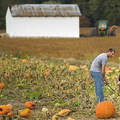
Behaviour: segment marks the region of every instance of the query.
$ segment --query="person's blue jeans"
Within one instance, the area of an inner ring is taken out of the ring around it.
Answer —
[[[102,74],[101,72],[96,72],[90,71],[91,75],[94,80],[95,90],[96,91],[97,103],[104,101],[104,86]]]

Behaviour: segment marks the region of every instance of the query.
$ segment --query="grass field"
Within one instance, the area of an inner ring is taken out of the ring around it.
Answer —
[[[116,112],[120,111],[120,103],[119,105],[120,96],[118,96],[118,76],[120,72],[120,58],[120,50],[119,46],[120,40],[120,29],[118,29],[116,36],[110,37],[82,37],[78,39],[72,38],[12,38],[4,37],[0,38],[0,82],[5,83],[5,88],[1,90],[0,99],[0,105],[12,104],[14,107],[14,114],[12,117],[4,116],[0,116],[0,119],[20,120],[25,120],[25,118],[19,117],[19,111],[25,109],[25,102],[30,100],[35,102],[36,108],[32,111],[32,115],[27,119],[32,120],[96,120],[95,114],[96,100],[94,87],[94,83],[89,73],[91,62],[95,56],[102,52],[105,52],[108,48],[112,47],[116,49],[116,53],[115,57],[108,62],[107,68],[110,68],[106,72],[106,76],[108,80],[110,85],[115,91],[114,92],[106,86],[104,90],[105,94],[105,100],[113,101],[116,109]],[[63,116],[56,116],[62,109],[67,109],[71,110],[70,114]],[[90,35],[91,28],[81,28],[81,34]],[[110,119],[111,120],[119,119],[119,117],[115,117]]]
[[[6,37],[0,38],[0,50],[3,52],[8,52],[18,56],[21,55],[41,56],[43,57],[44,56],[62,58],[67,58],[84,59],[92,58],[94,57],[98,54],[102,52],[105,52],[108,48],[112,47],[116,49],[116,54],[114,58],[116,61],[120,55],[120,50],[119,46],[120,42],[120,29],[118,29],[117,34],[116,36],[94,37],[82,37],[78,39],[72,38],[10,38]],[[90,34],[92,28],[81,28],[81,34]]]
[[[1,120],[10,118],[10,120],[25,120],[25,118],[20,117],[19,114],[20,110],[25,110],[25,101],[34,101],[36,105],[35,110],[32,110],[32,115],[28,118],[31,120],[69,120],[68,117],[72,118],[71,120],[96,120],[95,114],[96,100],[93,80],[90,76],[89,71],[90,65],[90,61],[86,62],[87,61],[68,61],[52,59],[43,59],[33,57],[29,57],[25,59],[5,55],[0,57],[0,81],[4,83],[5,86],[0,93],[0,104],[2,105],[11,104],[15,107],[13,112],[14,114],[12,117],[4,117],[4,119],[0,116]],[[113,101],[116,109],[116,113],[120,110],[120,106],[119,102],[120,96],[118,96],[118,77],[120,70],[120,66],[115,64],[111,64],[107,66],[111,71],[107,71],[107,76],[110,86],[116,91],[114,92],[105,85],[105,100]],[[57,116],[57,114],[63,109],[67,109],[72,110],[70,114],[63,116]],[[55,115],[59,119],[52,119]],[[47,111],[43,111],[43,107],[45,110]]]

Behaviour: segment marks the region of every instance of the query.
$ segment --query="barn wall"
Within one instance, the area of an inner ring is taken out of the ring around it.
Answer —
[[[13,17],[12,19],[9,13],[6,17],[6,30],[10,37],[79,37],[79,17],[25,17]]]
[[[10,33],[12,30],[13,32],[12,28],[12,24],[11,24],[13,19],[10,12],[10,11],[9,7],[7,10],[6,17],[6,33]]]

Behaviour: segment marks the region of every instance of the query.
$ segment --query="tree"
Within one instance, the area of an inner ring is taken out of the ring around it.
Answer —
[[[30,3],[35,3],[35,1],[33,0],[0,0],[0,29],[4,29],[5,27],[5,17],[7,9],[9,5],[18,4],[22,4],[27,3],[32,4]]]
[[[66,4],[76,4],[76,0],[61,0],[61,3]]]
[[[59,4],[60,2],[56,0],[48,0],[50,1],[41,2],[44,4]]]
[[[5,27],[5,18],[7,7],[9,3],[9,1],[7,0],[6,1],[2,0],[0,2],[0,29],[6,28]]]
[[[118,0],[113,0],[115,1],[111,0],[108,0],[110,1],[105,1],[105,9],[104,14],[105,18],[109,20],[110,24],[111,25],[115,24],[116,25],[120,25],[120,21],[119,23],[120,19],[120,1]]]
[[[120,1],[118,0],[106,0],[108,1],[102,0],[90,0],[89,3],[89,8],[90,14],[88,14],[88,17],[93,24],[95,24],[98,20],[103,19],[109,20],[108,21],[110,25],[117,24],[115,25],[120,25],[119,21],[120,19],[120,15],[119,17],[120,11]]]

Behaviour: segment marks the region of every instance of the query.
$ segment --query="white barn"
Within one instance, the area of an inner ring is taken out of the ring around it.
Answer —
[[[79,38],[80,32],[80,27],[79,23],[80,23],[79,18],[81,15],[78,5],[74,4],[25,4],[21,5],[13,5],[8,7],[6,15],[6,33],[11,37],[72,37]]]

